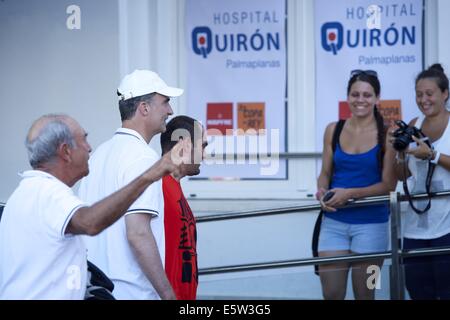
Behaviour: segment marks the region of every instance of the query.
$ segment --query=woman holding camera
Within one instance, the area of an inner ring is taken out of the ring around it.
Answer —
[[[429,166],[435,166],[431,181],[431,192],[450,190],[450,143],[449,112],[446,107],[449,96],[449,81],[440,64],[435,64],[418,75],[415,82],[416,102],[422,114],[410,122],[409,126],[419,128],[428,139],[428,144],[421,139],[411,138],[417,143],[413,143],[403,152],[398,152],[395,168],[399,180],[407,179],[409,189],[411,193],[424,193],[426,189],[426,181]],[[450,197],[432,198],[430,209],[421,214],[417,213],[410,205],[406,210],[403,227],[404,231],[403,249],[411,249],[450,246]],[[412,299],[450,299],[450,255],[430,256],[404,259],[405,267],[406,286]],[[416,208],[423,211],[428,201],[422,200],[413,203]],[[397,138],[392,137],[390,142],[394,143]]]
[[[333,122],[327,126],[324,136],[322,167],[318,180],[318,191],[316,195],[325,213],[322,221],[318,247],[320,257],[334,256],[355,253],[385,252],[388,248],[388,226],[389,210],[387,205],[379,205],[349,208],[336,208],[345,204],[349,199],[353,199],[386,194],[395,189],[396,181],[393,169],[395,153],[390,144],[386,143],[386,130],[383,119],[377,109],[380,93],[380,83],[374,70],[353,70],[347,88],[347,99],[352,115],[344,124]],[[352,281],[355,299],[374,299],[374,287],[368,285],[368,278],[373,272],[369,267],[375,265],[381,267],[383,259],[350,263],[337,263],[320,265],[319,269],[324,299],[345,299],[348,273],[352,268]]]

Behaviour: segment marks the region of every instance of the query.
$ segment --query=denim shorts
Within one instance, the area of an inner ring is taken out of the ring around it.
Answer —
[[[348,250],[355,253],[363,253],[382,252],[387,250],[389,245],[388,222],[380,223],[358,224],[351,224],[345,223],[323,216],[319,238],[318,251],[325,251]]]

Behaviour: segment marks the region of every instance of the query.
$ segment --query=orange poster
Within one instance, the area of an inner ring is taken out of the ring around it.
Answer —
[[[380,105],[379,111],[383,117],[384,119],[385,125],[391,127],[396,127],[394,121],[402,119],[401,100],[381,100]]]
[[[265,103],[238,103],[238,128],[244,130],[245,132],[250,129],[256,130],[257,131],[261,129],[266,129],[265,122]]]

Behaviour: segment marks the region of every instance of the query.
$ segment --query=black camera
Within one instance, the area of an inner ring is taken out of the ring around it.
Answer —
[[[408,126],[403,120],[398,120],[394,122],[399,128],[392,133],[395,138],[393,145],[394,149],[398,151],[403,151],[407,148],[410,143],[414,141],[412,137],[414,136],[419,139],[425,137],[421,130],[413,126]],[[428,141],[425,142],[428,144]]]

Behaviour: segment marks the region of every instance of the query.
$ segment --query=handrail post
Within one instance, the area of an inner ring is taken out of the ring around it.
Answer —
[[[390,296],[391,300],[404,300],[404,279],[403,266],[401,254],[401,232],[400,211],[399,192],[390,192],[390,205],[391,227],[391,241],[392,253],[390,275]]]

